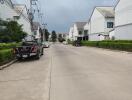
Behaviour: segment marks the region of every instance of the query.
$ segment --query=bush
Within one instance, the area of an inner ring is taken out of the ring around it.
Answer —
[[[119,50],[128,51],[132,52],[132,41],[130,40],[118,40],[114,41],[82,41],[82,45],[85,46],[89,46],[102,48],[111,49]]]
[[[72,43],[74,42],[69,39],[67,40],[68,44],[74,44]]]
[[[21,43],[0,43],[0,50],[13,48],[21,45]]]
[[[90,46],[94,47],[98,46],[98,41],[82,41],[82,45],[86,46]]]
[[[0,65],[4,64],[10,61],[14,58],[13,54],[12,49],[7,49],[3,50],[0,50]]]

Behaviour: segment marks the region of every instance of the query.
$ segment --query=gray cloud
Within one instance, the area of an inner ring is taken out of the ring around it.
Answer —
[[[87,21],[92,11],[94,6],[105,5],[114,5],[116,1],[117,0],[39,0],[40,2],[41,8],[42,6],[42,11],[44,14],[45,21],[48,25],[48,28],[50,31],[55,30],[58,32],[67,32],[69,31],[69,27],[71,26],[73,22],[80,21]],[[19,2],[23,2],[23,3],[29,0],[19,0]]]

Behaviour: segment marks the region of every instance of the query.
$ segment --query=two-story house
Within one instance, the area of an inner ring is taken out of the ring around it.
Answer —
[[[109,33],[112,29],[113,31],[114,25],[114,7],[95,7],[92,14],[90,18],[89,25],[89,32],[90,30],[89,35],[89,40],[92,41],[96,41],[105,40],[109,39]]]
[[[87,39],[88,41],[88,35],[85,31],[85,35],[84,33],[84,26],[85,26],[87,22],[76,22],[75,24],[74,22],[73,28],[71,32],[70,36],[72,36],[72,39],[75,40],[83,40]]]
[[[21,25],[23,25],[23,30],[29,34],[33,34],[31,32],[31,28],[30,21],[28,17],[28,11],[25,5],[22,5],[18,4],[20,5],[13,4],[11,0],[2,0],[4,1],[0,2],[0,18],[3,20],[10,21],[11,20],[16,21]]]
[[[115,39],[120,40],[132,40],[132,1],[130,0],[119,0],[119,1],[115,8]]]

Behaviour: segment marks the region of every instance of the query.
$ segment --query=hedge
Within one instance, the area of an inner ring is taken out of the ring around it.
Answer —
[[[9,49],[14,47],[19,46],[22,44],[20,43],[0,43],[0,50]]]
[[[13,54],[12,49],[7,49],[3,50],[0,50],[0,65],[2,65],[10,61],[14,58]]]
[[[102,48],[111,49],[120,50],[124,51],[128,51],[132,52],[132,41],[129,41],[125,40],[127,41],[123,40],[118,40],[114,41],[82,41],[82,45],[85,46],[89,46]]]

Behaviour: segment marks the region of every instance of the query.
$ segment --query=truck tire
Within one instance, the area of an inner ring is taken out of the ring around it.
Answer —
[[[40,58],[40,53],[38,52],[36,56],[36,59],[39,60]]]

